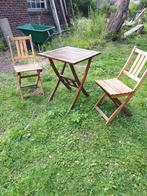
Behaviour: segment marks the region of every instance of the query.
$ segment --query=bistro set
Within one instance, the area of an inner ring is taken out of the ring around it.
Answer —
[[[126,106],[132,97],[133,97],[137,90],[140,86],[147,75],[147,69],[146,65],[147,59],[147,53],[141,50],[136,47],[134,47],[126,63],[116,78],[107,80],[95,80],[96,84],[104,91],[104,95],[98,100],[94,107],[106,121],[106,125],[107,124],[111,123],[113,119],[117,116],[122,109],[128,116],[132,115],[130,111],[126,108]],[[63,84],[65,88],[69,89],[73,88],[73,87],[77,89],[73,100],[70,106],[70,109],[73,109],[79,97],[81,92],[87,97],[89,95],[85,89],[84,86],[93,58],[101,54],[101,52],[97,51],[89,50],[67,46],[66,47],[58,48],[54,50],[44,52],[37,55],[44,57],[48,59],[53,70],[57,78],[56,84],[49,97],[49,102],[53,99],[58,88],[60,84]],[[32,41],[31,35],[27,36],[17,37],[8,37],[8,41],[12,60],[13,66],[16,73],[17,82],[21,97],[23,99],[27,97],[39,95],[44,95],[44,91],[42,85],[41,77],[42,67],[37,63]],[[98,107],[105,97],[109,97],[113,101],[118,108],[112,113],[110,117],[107,117],[105,113]],[[23,90],[26,86],[21,85],[24,78],[29,78],[34,76],[36,79],[35,83],[26,87],[33,86],[40,89],[38,93],[34,92],[24,94]],[[79,78],[76,71],[75,66],[83,61],[87,61],[84,73],[81,80]],[[120,80],[123,75],[125,75],[135,81],[135,87],[131,88],[125,84]],[[68,66],[71,71],[73,78],[68,77],[64,75],[65,70]],[[60,73],[55,63],[56,62],[62,62],[63,64]],[[33,62],[28,64],[24,63],[27,59],[33,59]],[[122,102],[120,101],[119,97],[125,97],[125,100]]]

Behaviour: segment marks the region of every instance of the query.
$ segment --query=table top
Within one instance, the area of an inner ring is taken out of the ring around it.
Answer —
[[[100,52],[98,51],[89,50],[85,49],[72,47],[68,46],[60,48],[54,50],[48,51],[41,53],[39,53],[39,55],[53,60],[56,60],[69,63],[72,64],[76,64],[80,62],[88,59],[95,56],[100,54]]]

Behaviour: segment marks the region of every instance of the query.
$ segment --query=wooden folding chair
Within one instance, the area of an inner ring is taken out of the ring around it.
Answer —
[[[43,91],[41,79],[40,74],[42,71],[42,67],[37,64],[36,62],[34,50],[32,42],[32,38],[31,35],[29,36],[16,37],[8,36],[8,40],[11,56],[12,61],[14,69],[16,73],[16,76],[18,84],[18,88],[22,99],[26,97],[34,96],[39,95],[44,95],[44,91]],[[31,77],[36,77],[36,81],[35,84],[28,85],[26,86],[22,86],[22,79],[25,78],[29,78]],[[33,87],[40,88],[40,92],[36,93],[35,92],[31,93],[23,94],[22,88],[23,89],[26,87]],[[27,60],[33,60],[33,63],[29,64],[22,64],[22,61],[26,61]],[[31,73],[29,75],[25,75],[29,72]],[[28,50],[28,47],[30,47],[30,50]],[[13,53],[16,52],[16,54]]]
[[[105,93],[104,94],[97,102],[94,108],[95,108],[106,121],[106,124],[110,124],[122,109],[128,116],[132,115],[130,111],[126,108],[126,106],[132,97],[133,97],[137,90],[140,86],[147,75],[147,66],[145,66],[147,61],[147,52],[145,52],[134,47],[125,65],[117,77],[117,78],[112,79],[108,80],[98,80],[97,79],[96,84],[102,88]],[[107,96],[114,102],[117,107],[117,108],[112,114],[110,117],[107,117],[105,113],[98,107],[103,100]],[[135,81],[135,87],[131,88],[124,84],[120,79],[124,74]],[[118,98],[121,97],[125,97],[125,99],[122,103]],[[133,65],[132,63],[133,60]]]

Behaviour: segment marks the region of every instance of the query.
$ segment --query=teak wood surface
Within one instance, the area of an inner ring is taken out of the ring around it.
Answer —
[[[42,67],[36,63],[35,55],[33,46],[32,39],[31,35],[29,36],[16,37],[8,36],[8,40],[11,56],[13,67],[16,73],[16,75],[18,86],[20,93],[22,99],[27,97],[39,95],[44,95],[44,91],[42,86],[41,77],[40,75],[42,71]],[[41,89],[39,93],[35,93],[35,92],[25,94],[21,91],[26,87],[31,87],[33,86]],[[33,84],[26,86],[22,86],[22,79],[27,78],[31,78],[29,77],[34,77],[36,78],[36,82]],[[25,60],[30,59],[28,58],[33,59],[33,63],[31,64],[21,64],[21,61]],[[27,43],[30,43],[30,51],[28,51]],[[16,48],[16,54],[14,54],[14,48]],[[17,61],[20,61],[18,65],[18,63]],[[29,72],[32,74],[27,74]],[[33,73],[33,74],[31,73],[32,71]],[[26,73],[25,74],[25,75],[22,74]],[[40,83],[40,88],[39,86]],[[31,51],[31,55],[30,53]]]
[[[112,122],[113,120],[119,113],[122,109],[128,116],[131,116],[131,112],[125,107],[134,95],[145,79],[147,75],[147,66],[145,66],[147,61],[147,52],[145,52],[139,49],[135,46],[132,51],[126,63],[116,78],[107,80],[96,80],[96,84],[101,87],[101,88],[104,92],[104,96],[100,97],[95,106],[95,108],[106,121],[106,125]],[[117,107],[117,109],[112,113],[110,117],[106,116],[106,114],[98,107],[103,100],[104,100],[106,96],[107,96],[114,102]],[[131,88],[122,82],[120,80],[123,75],[127,75],[130,79],[134,80],[135,84],[134,88]],[[124,101],[125,102],[121,102],[118,98],[121,98],[119,97],[126,97]],[[132,64],[131,64],[134,57],[136,57]]]
[[[71,64],[76,64],[83,61],[93,57],[101,53],[96,51],[83,49],[82,48],[78,48],[67,46],[65,47],[59,48],[54,50],[41,53],[39,54],[42,56],[53,60],[57,60],[63,62],[65,62]]]
[[[72,110],[77,101],[81,91],[85,96],[89,96],[89,95],[84,88],[84,84],[86,80],[89,69],[93,58],[98,55],[100,54],[100,52],[78,48],[68,46],[66,47],[59,48],[51,51],[44,52],[39,54],[41,56],[49,59],[50,63],[50,64],[56,75],[58,79],[58,80],[49,98],[49,100],[50,102],[53,98],[58,88],[60,83],[61,83],[69,90],[73,87],[77,88],[77,91],[73,101],[70,107]],[[84,74],[81,81],[80,80],[77,75],[74,65],[79,63],[86,60],[88,61],[86,67]],[[63,75],[66,67],[68,64],[70,68],[73,78],[70,78]],[[62,70],[59,72],[55,65],[54,61],[59,61],[64,63]]]

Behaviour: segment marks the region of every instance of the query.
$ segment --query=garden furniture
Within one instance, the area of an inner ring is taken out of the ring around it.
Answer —
[[[96,80],[96,84],[101,87],[101,89],[105,92],[103,96],[98,100],[95,106],[95,108],[106,121],[106,124],[110,124],[122,109],[126,114],[130,116],[132,115],[130,111],[126,108],[126,106],[130,100],[134,95],[146,77],[147,75],[147,66],[145,66],[147,61],[147,52],[145,52],[141,50],[136,47],[134,47],[125,65],[117,77],[113,79],[107,80]],[[98,107],[105,97],[109,97],[115,104],[118,108],[113,112],[111,116],[109,117]],[[135,82],[135,87],[131,88],[123,82],[120,80],[123,75],[127,76]],[[125,100],[122,102],[118,99],[125,96]]]
[[[64,47],[56,49],[51,51],[47,51],[42,53],[40,53],[40,55],[49,59],[50,63],[50,64],[56,75],[58,79],[58,80],[49,98],[49,100],[50,102],[53,98],[58,88],[60,83],[62,83],[67,89],[71,89],[71,87],[73,87],[77,88],[77,91],[73,101],[70,107],[72,110],[75,104],[76,103],[81,91],[86,96],[88,96],[88,94],[85,89],[84,86],[85,81],[91,64],[93,57],[100,54],[100,52],[78,48],[72,47],[66,46],[68,47]],[[85,61],[86,59],[88,62],[86,66],[85,72],[83,76],[81,82],[77,74],[75,69],[75,65],[81,62]],[[68,64],[70,68],[73,78],[70,78],[63,75],[66,67],[67,67]],[[54,62],[55,60],[58,61],[63,62],[63,66],[61,72],[59,72]]]
[[[42,67],[36,63],[35,55],[33,46],[32,42],[32,38],[31,35],[29,36],[16,37],[8,36],[8,40],[11,56],[13,66],[16,73],[17,83],[18,81],[18,86],[20,93],[22,99],[31,96],[40,95],[44,95],[44,91],[43,91],[41,79],[40,74],[42,71]],[[27,85],[29,86],[22,86],[22,79],[26,78],[30,78],[31,77],[36,77],[36,81],[35,84]],[[40,88],[40,91],[41,92],[35,93],[36,92],[24,94],[22,90],[26,87],[33,87]],[[33,60],[33,63],[29,64],[24,63],[23,61],[27,61],[29,60]],[[28,45],[30,48],[30,50],[28,50]],[[28,74],[29,72],[29,76]],[[39,86],[40,83],[40,87]]]

